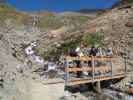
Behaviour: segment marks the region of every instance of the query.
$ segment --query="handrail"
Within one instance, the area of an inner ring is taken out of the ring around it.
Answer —
[[[64,58],[68,61],[78,60],[85,61],[92,61],[92,59],[95,61],[109,61],[114,57],[106,56],[87,56],[77,57],[79,56],[75,57],[67,56]]]
[[[125,77],[125,73],[120,73],[123,71],[120,71],[113,73],[113,64],[112,64],[117,57],[111,56],[81,56],[83,57],[76,56],[78,57],[65,56],[65,64],[64,62],[65,67],[66,77],[65,82],[66,86],[70,84],[76,85],[78,84],[82,84],[92,82],[107,80],[114,79],[119,78],[117,79]],[[71,79],[71,73],[76,73],[78,77],[78,72],[88,72],[92,74],[93,75],[86,77],[88,78],[77,78]],[[91,62],[91,65],[83,66],[85,65],[78,67],[76,66],[79,66],[76,62],[77,61],[82,61],[80,62],[84,61]],[[69,66],[69,62],[74,62],[77,64],[75,66],[71,67]],[[106,66],[104,63],[104,65],[102,64],[98,65],[94,62],[106,62]],[[96,75],[97,72],[102,74]],[[109,73],[110,76],[108,76],[108,71]]]
[[[68,72],[72,72],[85,71],[92,72],[93,68],[92,70],[92,67],[84,67],[80,68],[75,67],[71,68],[66,68],[65,70]],[[94,67],[94,72],[100,71],[101,72],[106,72],[111,71],[111,68],[108,66],[97,66],[99,67]]]

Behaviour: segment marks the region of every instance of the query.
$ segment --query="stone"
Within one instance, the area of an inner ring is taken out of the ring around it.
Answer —
[[[130,52],[128,55],[130,60],[131,59],[132,61],[133,57],[133,52]]]
[[[133,21],[130,21],[126,23],[125,26],[129,27],[133,27]]]
[[[4,35],[2,34],[0,34],[0,41],[2,39]]]

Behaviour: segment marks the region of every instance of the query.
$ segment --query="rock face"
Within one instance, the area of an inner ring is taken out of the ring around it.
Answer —
[[[26,29],[26,26],[19,26],[19,29],[16,29],[14,28],[10,30],[6,31],[6,27],[5,29],[0,28],[0,92],[0,97],[4,99],[5,100],[29,100],[27,94],[26,94],[28,90],[29,84],[30,81],[33,76],[30,78],[26,77],[31,75],[28,74],[30,74],[29,71],[31,72],[33,70],[29,70],[29,66],[27,62],[26,61],[30,58],[26,57],[26,56],[24,52],[24,48],[30,43],[32,42],[30,41],[35,41],[39,39],[38,35],[40,34],[39,30],[34,31],[30,31]],[[9,21],[5,20],[5,22],[8,22],[5,24],[9,26],[14,24],[9,23]],[[36,32],[39,34],[34,34],[34,32]],[[15,27],[17,27],[16,25]],[[21,68],[21,72],[20,70]]]
[[[93,20],[90,22],[88,22],[88,30],[85,31],[89,32],[89,29],[94,29],[96,30],[92,32],[98,32],[103,33],[105,37],[104,39],[104,43],[108,45],[112,45],[119,53],[124,51],[125,53],[127,52],[131,53],[133,49],[132,41],[133,37],[132,27],[130,27],[125,26],[125,23],[126,25],[128,21],[130,21],[131,21],[133,15],[133,9],[123,9],[119,10],[111,10],[111,11],[106,13],[102,16],[99,17],[94,20]],[[132,21],[130,24],[128,23],[129,26],[131,26]]]

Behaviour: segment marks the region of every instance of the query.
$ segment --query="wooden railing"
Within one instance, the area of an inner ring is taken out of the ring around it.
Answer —
[[[124,72],[118,72],[113,75],[112,72],[113,74],[112,70],[113,72],[112,68],[114,67],[118,67],[117,66],[113,66],[112,61],[113,57],[103,56],[101,57],[97,56],[99,57],[95,56],[88,56],[78,57],[74,57],[66,56],[65,59],[66,60],[65,63],[65,67],[66,77],[65,81],[66,85],[74,85],[88,83],[98,81],[108,80],[112,79],[121,78],[125,76],[125,72],[126,71],[122,70]],[[71,62],[72,61],[91,61],[91,65],[93,66],[88,66],[86,67],[87,66],[77,67],[78,66],[69,67],[69,62]],[[88,72],[93,74],[90,76],[87,77],[89,78],[75,78],[71,79],[70,73],[76,73],[79,72]],[[105,65],[95,66],[95,62],[108,62],[108,65]],[[97,77],[95,74],[96,72],[103,73],[104,73],[104,75],[100,74]],[[110,72],[110,75],[106,75],[106,73],[107,73]]]
[[[93,68],[91,67],[85,67],[79,68],[75,67],[73,68],[66,68],[66,72],[72,72],[85,71],[92,72],[93,70]],[[100,67],[95,67],[94,72],[107,72],[111,71],[111,68],[108,66],[98,66]]]

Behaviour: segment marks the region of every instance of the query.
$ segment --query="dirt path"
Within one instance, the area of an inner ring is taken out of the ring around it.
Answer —
[[[41,84],[43,83],[37,82],[32,82],[30,88],[31,86],[31,89],[29,93],[29,100],[60,100],[58,99],[64,95],[64,85],[62,84],[46,85]]]

